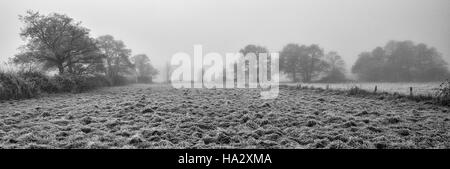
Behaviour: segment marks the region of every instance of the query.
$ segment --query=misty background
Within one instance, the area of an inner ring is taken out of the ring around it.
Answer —
[[[143,53],[149,56],[152,64],[161,72],[155,81],[164,81],[164,68],[166,63],[174,53],[181,52],[193,53],[193,45],[202,44],[204,53],[217,52],[223,54],[230,52],[237,52],[247,44],[255,44],[265,46],[271,51],[280,51],[287,43],[312,44],[318,44],[327,51],[337,51],[345,61],[348,71],[362,51],[372,51],[377,46],[383,46],[390,40],[411,40],[418,43],[425,43],[436,48],[443,56],[445,60],[449,62],[450,48],[450,1],[446,0],[292,0],[157,0],[150,1],[132,0],[38,0],[0,1],[0,4],[0,61],[6,61],[20,51],[16,49],[24,43],[18,34],[22,25],[17,16],[31,9],[45,14],[54,12],[68,15],[78,21],[83,21],[82,26],[89,28],[93,37],[110,34],[124,42],[128,48],[132,49],[133,55]]]

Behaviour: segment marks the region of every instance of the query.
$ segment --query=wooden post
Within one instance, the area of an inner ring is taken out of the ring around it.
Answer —
[[[171,79],[170,81],[171,77],[170,78],[171,75],[170,68],[171,70],[169,62],[166,62],[166,81],[169,85],[171,83]]]
[[[377,91],[377,84],[374,89],[374,93],[378,92]]]
[[[326,89],[327,90],[329,90],[329,84],[327,84]]]
[[[410,96],[413,96],[413,87],[410,87]]]
[[[139,82],[138,77],[138,73],[136,68],[135,71],[135,83],[138,83]]]

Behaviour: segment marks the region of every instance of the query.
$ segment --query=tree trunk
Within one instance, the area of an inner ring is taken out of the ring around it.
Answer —
[[[292,73],[293,79],[293,80],[296,84],[298,81],[298,80],[295,72]]]
[[[259,88],[260,87],[259,74],[260,69],[259,64],[259,53],[257,56],[257,64],[256,62],[257,66],[257,72],[256,70],[257,78],[257,87]]]
[[[312,76],[314,69],[314,58],[312,55],[311,60],[310,71],[308,72],[308,76],[306,80],[308,82],[310,82],[312,78]]]
[[[68,67],[68,71],[71,75],[72,74],[74,73],[73,68],[72,64],[71,66],[70,64]]]
[[[64,66],[62,64],[58,64],[59,75],[60,74],[61,76],[64,72]]]

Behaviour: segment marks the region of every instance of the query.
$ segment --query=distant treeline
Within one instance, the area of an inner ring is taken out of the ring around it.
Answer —
[[[346,77],[345,63],[341,56],[336,52],[332,51],[325,54],[324,50],[320,46],[315,44],[307,46],[308,45],[300,45],[292,43],[287,45],[280,51],[279,64],[280,71],[284,73],[294,82],[331,82],[344,82],[349,80]],[[248,45],[239,51],[245,56],[247,53],[270,53],[266,47],[257,45]],[[259,62],[259,57],[257,57],[257,62]]]
[[[413,41],[390,41],[383,47],[378,47],[370,52],[364,52],[359,55],[358,59],[352,68],[352,72],[356,74],[361,81],[377,81],[402,82],[441,81],[449,77],[449,72],[447,68],[447,64],[440,53],[434,48],[422,43],[416,45]]]
[[[416,45],[413,41],[389,41],[384,48],[380,47],[375,48],[372,52],[364,52],[360,54],[356,62],[352,67],[351,71],[357,78],[352,80],[371,82],[420,82],[443,81],[450,77],[446,62],[438,51],[434,48],[422,43]],[[280,52],[279,64],[281,72],[285,73],[293,82],[343,82],[350,81],[347,76],[346,65],[341,56],[336,52],[332,51],[327,53],[318,45],[302,45],[291,43],[285,46]],[[268,53],[267,48],[257,45],[248,45],[239,51],[243,54],[251,53]]]

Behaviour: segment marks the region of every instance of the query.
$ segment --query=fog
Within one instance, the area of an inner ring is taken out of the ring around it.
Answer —
[[[113,35],[117,39],[123,40],[128,47],[133,50],[133,54],[146,53],[150,58],[153,65],[162,71],[165,64],[174,53],[181,52],[193,53],[193,45],[202,44],[204,52],[216,52],[220,53],[237,52],[247,44],[256,44],[264,46],[273,51],[279,51],[286,43],[313,44],[318,44],[327,51],[337,51],[347,63],[347,67],[351,67],[361,52],[371,50],[378,46],[384,46],[388,40],[411,40],[418,43],[422,42],[434,47],[443,54],[444,58],[449,62],[450,48],[450,0],[243,0],[156,0],[150,1],[132,0],[10,0],[0,2],[0,61],[5,61],[18,52],[17,48],[24,44],[19,35],[21,24],[18,18],[18,14],[23,14],[30,9],[46,14],[52,12],[66,14],[78,21],[82,21],[84,26],[91,30],[91,35],[95,37],[107,34]],[[163,72],[158,79],[162,80]]]

